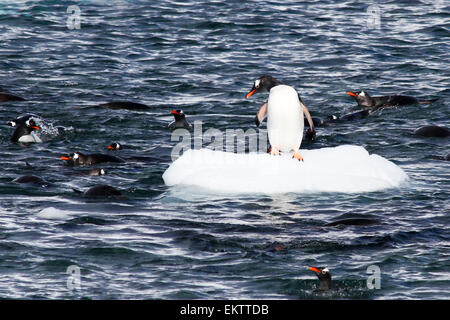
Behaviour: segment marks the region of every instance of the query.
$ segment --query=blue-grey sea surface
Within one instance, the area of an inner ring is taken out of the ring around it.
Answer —
[[[0,102],[0,298],[30,299],[450,299],[449,226],[450,162],[443,159],[450,151],[448,138],[426,138],[413,135],[414,130],[429,123],[449,128],[450,78],[450,3],[446,1],[235,1],[54,1],[0,1],[0,89],[27,100]],[[318,128],[316,141],[304,141],[301,148],[314,149],[350,144],[358,145],[395,163],[407,173],[411,181],[402,187],[367,193],[220,194],[191,188],[165,186],[162,175],[172,162],[171,153],[176,144],[167,126],[173,119],[171,109],[182,109],[190,122],[202,121],[204,131],[210,128],[222,130],[255,128],[254,115],[268,95],[264,93],[245,99],[256,78],[267,73],[296,88],[313,116],[343,115],[360,109],[346,91],[364,90],[373,95],[404,94],[422,100],[439,99],[432,103],[410,105],[377,111],[365,119]],[[82,175],[80,171],[90,169],[65,166],[60,157],[71,152],[106,153],[109,143],[120,142],[126,146],[114,155],[135,160],[94,166],[109,171],[105,176]],[[10,141],[13,130],[5,122],[31,112],[42,119],[44,142],[20,146]],[[72,189],[83,191],[96,184],[108,184],[120,190],[126,198],[86,198]],[[316,290],[318,279],[308,266],[328,267],[335,281],[342,289],[323,293]],[[139,102],[151,107],[146,111],[113,110],[96,106],[113,100]],[[377,224],[328,226],[324,225],[347,217],[377,220]],[[11,180],[25,174],[35,174],[51,185],[18,184]]]

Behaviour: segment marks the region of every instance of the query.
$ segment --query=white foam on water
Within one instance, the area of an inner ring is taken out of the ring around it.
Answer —
[[[73,212],[59,209],[52,207],[47,207],[36,214],[37,217],[45,219],[66,219],[73,214]]]
[[[193,186],[220,193],[264,193],[268,194],[293,192],[298,193],[331,192],[351,193],[370,192],[399,187],[409,180],[407,174],[399,167],[390,161],[376,154],[370,155],[363,147],[352,145],[345,145],[336,147],[311,150],[299,150],[304,158],[303,162],[291,158],[292,155],[274,156],[264,153],[234,153],[209,150],[211,149],[188,150],[182,156],[172,163],[162,176],[166,186]]]

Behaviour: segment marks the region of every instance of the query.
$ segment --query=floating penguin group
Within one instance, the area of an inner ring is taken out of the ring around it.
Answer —
[[[42,120],[39,116],[32,114],[26,114],[7,122],[7,124],[15,129],[10,140],[14,143],[24,144],[33,143],[42,143],[43,141],[36,132],[43,129],[35,123],[37,119]],[[75,152],[62,156],[59,158],[64,161],[66,165],[74,167],[95,165],[105,163],[123,163],[129,160],[134,161],[154,161],[155,159],[151,157],[130,157],[125,159],[109,154],[98,153],[86,154],[79,152]],[[121,192],[113,187],[106,185],[96,185],[83,192],[73,189],[77,193],[87,197],[113,197],[125,199]],[[112,101],[98,106],[113,109],[137,110],[137,111],[150,109],[150,107],[143,104],[126,101]],[[171,113],[174,117],[174,121],[169,124],[168,128],[172,129],[183,128],[191,129],[192,125],[187,121],[183,110],[172,110]],[[35,175],[23,175],[14,179],[13,182],[17,183],[47,187],[51,186],[50,183]],[[108,173],[104,168],[95,168],[87,170],[78,170],[72,173],[77,174],[93,176],[102,176]],[[0,94],[0,102],[15,101],[27,101],[23,98],[6,92]],[[125,147],[119,143],[111,143],[106,150],[113,151],[120,150]],[[28,163],[27,166],[31,167]]]
[[[347,114],[341,117],[330,116],[325,119],[316,118],[312,118],[307,107],[296,90],[292,87],[284,84],[271,76],[262,76],[254,81],[253,87],[245,97],[249,98],[255,93],[268,91],[269,95],[268,100],[261,106],[256,115],[255,121],[257,127],[267,115],[267,127],[270,146],[269,152],[273,155],[278,155],[282,152],[293,152],[292,157],[300,160],[304,160],[299,151],[303,136],[304,126],[310,126],[306,133],[306,138],[312,140],[316,137],[315,127],[328,125],[337,122],[349,121],[368,117],[372,113],[378,110],[411,104],[430,104],[438,99],[420,101],[413,97],[401,95],[381,96],[373,97],[364,91],[350,92],[346,93],[354,98],[362,110]],[[427,137],[450,137],[450,130],[446,128],[433,125],[426,125],[414,131],[415,135]],[[445,159],[449,158],[448,154]]]
[[[401,95],[381,96],[371,96],[365,91],[352,92],[348,91],[348,95],[354,98],[361,110],[338,117],[331,115],[324,119],[312,117],[308,109],[296,89],[283,83],[271,76],[266,75],[255,80],[252,89],[246,94],[247,99],[257,93],[269,92],[268,100],[260,107],[255,117],[255,123],[257,128],[267,116],[267,128],[270,146],[268,152],[272,155],[278,155],[291,152],[293,158],[303,161],[303,157],[299,151],[304,136],[310,140],[314,140],[316,136],[316,127],[331,125],[336,123],[366,118],[377,110],[410,104],[429,104],[438,99],[419,101],[413,97]],[[37,132],[42,129],[36,124],[35,115],[25,115],[7,122],[11,127],[15,128],[11,141],[15,143],[38,143],[42,142]],[[131,160],[143,161],[150,160],[150,157],[135,157],[126,160],[113,155],[97,153],[91,154],[84,154],[77,151],[59,158],[70,166],[89,166],[107,162],[116,163],[122,163]],[[152,108],[144,104],[127,101],[111,101],[97,106],[112,109],[120,109],[138,111],[150,110]],[[450,137],[450,129],[438,126],[430,125],[419,128],[414,131],[415,135],[427,137]],[[192,125],[187,120],[184,111],[179,109],[170,111],[175,119],[167,127],[172,130],[180,128],[192,129]],[[0,93],[0,102],[9,101],[25,101],[24,98],[6,92]],[[95,188],[99,192],[87,192],[88,196],[96,193],[102,196],[117,195],[117,192],[109,192],[110,188]],[[101,168],[97,168],[82,172],[87,175],[104,175],[108,172]],[[28,176],[22,179],[16,179],[15,182],[23,183],[27,182],[42,183],[39,179]],[[106,148],[111,151],[120,150],[124,147],[119,143],[113,143]],[[450,159],[448,154],[443,160]],[[304,127],[310,127],[305,132]]]

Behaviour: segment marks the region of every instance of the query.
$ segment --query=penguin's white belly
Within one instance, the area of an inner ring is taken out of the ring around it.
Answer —
[[[270,91],[268,102],[267,121],[267,127],[269,139],[271,146],[283,152],[288,152],[292,150],[298,150],[302,142],[304,128],[303,109],[299,101],[298,94],[294,88],[286,85],[279,85],[272,88]]]
[[[24,135],[19,138],[18,141],[24,143],[42,143],[42,141],[33,131],[32,133],[28,135]]]

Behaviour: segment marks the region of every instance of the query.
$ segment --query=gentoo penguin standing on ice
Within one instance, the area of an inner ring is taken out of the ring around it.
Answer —
[[[252,89],[245,97],[250,98],[253,94],[265,91],[269,91],[269,96],[268,101],[261,106],[255,118],[255,122],[258,127],[267,113],[267,127],[269,139],[271,146],[270,155],[278,155],[282,152],[289,152],[293,149],[293,158],[304,161],[299,150],[303,138],[304,122],[304,113],[309,123],[311,132],[314,133],[314,124],[308,110],[296,90],[292,87],[284,84],[270,76],[262,76],[254,82]]]

